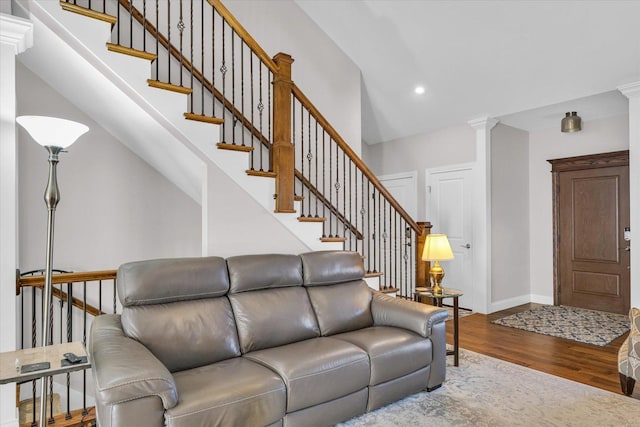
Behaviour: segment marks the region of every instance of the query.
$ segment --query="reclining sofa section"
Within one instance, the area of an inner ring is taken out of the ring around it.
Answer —
[[[88,347],[96,392],[97,420],[102,427],[129,426],[312,426],[331,425],[390,403],[420,390],[437,388],[444,381],[446,361],[445,334],[446,310],[388,296],[370,289],[364,281],[363,261],[358,253],[332,251],[290,255],[246,255],[225,259],[216,257],[151,260],[124,264],[118,269],[117,293],[123,306],[122,315],[101,315],[93,321]]]

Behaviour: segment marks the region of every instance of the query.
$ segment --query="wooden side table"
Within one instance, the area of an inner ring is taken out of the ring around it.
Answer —
[[[453,298],[453,303],[454,339],[453,350],[447,350],[447,355],[454,355],[454,366],[459,366],[459,297],[463,295],[461,291],[449,288],[443,288],[442,293],[434,294],[431,288],[423,288],[417,287],[414,293],[414,299],[420,303],[421,298],[430,298],[435,306],[442,307],[444,298]]]

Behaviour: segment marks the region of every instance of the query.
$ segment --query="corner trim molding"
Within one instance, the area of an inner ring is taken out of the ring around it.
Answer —
[[[490,130],[498,124],[500,120],[487,117],[483,117],[468,121],[469,125],[476,130]]]
[[[639,97],[640,95],[640,81],[636,82],[635,82],[623,85],[617,87],[618,91],[619,91],[628,98],[632,98]]]
[[[14,47],[14,54],[16,55],[23,52],[27,49],[33,46],[33,24],[31,21],[11,15],[5,14],[0,14],[0,43],[12,46]]]

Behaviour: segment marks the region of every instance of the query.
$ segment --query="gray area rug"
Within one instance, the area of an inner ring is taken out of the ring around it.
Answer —
[[[514,426],[558,427],[616,426],[620,427],[640,425],[640,400],[599,389],[462,349],[460,357],[460,367],[447,366],[447,378],[442,387],[430,393],[422,392],[408,397],[398,402],[340,424],[341,427],[437,426],[509,427]]]
[[[604,346],[628,331],[630,326],[630,321],[628,316],[564,306],[555,306],[545,305],[499,319],[492,322],[496,324],[546,335],[563,338],[593,345]]]

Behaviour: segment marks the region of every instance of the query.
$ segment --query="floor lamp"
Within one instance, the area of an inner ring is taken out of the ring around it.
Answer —
[[[52,313],[52,272],[54,225],[55,210],[60,198],[56,172],[59,153],[69,146],[90,129],[82,124],[68,120],[43,116],[21,116],[16,119],[17,123],[23,127],[37,143],[41,145],[48,151],[49,171],[48,182],[45,191],[44,198],[48,211],[45,280],[43,292],[42,335],[42,346],[52,345],[51,329]],[[44,376],[41,381],[40,410],[40,426],[45,427],[46,411],[47,383],[48,377]]]

